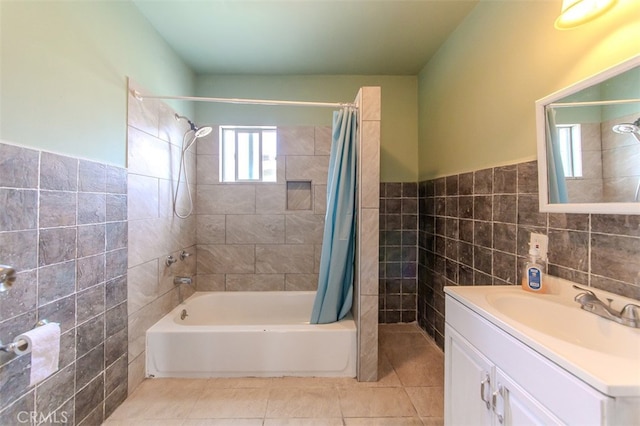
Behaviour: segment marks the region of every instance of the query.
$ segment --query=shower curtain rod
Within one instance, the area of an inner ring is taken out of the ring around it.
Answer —
[[[624,99],[620,100],[598,101],[569,102],[552,103],[545,106],[550,107],[566,107],[595,106],[601,106],[621,104],[632,103],[636,103],[640,102],[640,99]]]
[[[245,104],[279,106],[301,106],[324,107],[342,108],[345,107],[358,108],[356,104],[352,103],[309,102],[303,101],[266,100],[256,99],[228,98],[204,97],[174,96],[158,96],[142,95],[136,89],[132,92],[136,98],[140,100],[149,99],[162,99],[183,100],[203,102],[217,102],[222,103]]]

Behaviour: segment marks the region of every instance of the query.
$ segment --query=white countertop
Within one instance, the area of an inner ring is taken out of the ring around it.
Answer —
[[[533,294],[524,290],[519,286],[446,286],[444,292],[504,331],[599,391],[613,397],[640,396],[640,329],[627,327],[582,310],[573,299],[580,291],[572,288],[572,282],[553,277],[547,276],[550,294]],[[609,296],[614,299],[612,306],[617,308],[627,303],[640,304],[640,302],[589,287],[602,300],[606,301]],[[534,307],[531,314],[526,313],[529,307]],[[495,300],[501,300],[501,309]],[[589,337],[584,339],[579,336]]]

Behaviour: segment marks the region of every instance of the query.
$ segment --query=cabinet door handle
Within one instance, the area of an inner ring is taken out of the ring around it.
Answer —
[[[490,402],[490,387],[491,389],[490,377],[488,373],[485,373],[485,377],[484,378],[481,382],[480,391],[481,399],[486,405],[487,409],[491,409]]]
[[[496,391],[493,392],[492,397],[492,402],[493,410],[500,424],[503,424],[504,420],[504,389],[502,385],[498,382],[498,387]],[[498,397],[500,397],[502,404],[502,408],[499,412],[498,406]]]

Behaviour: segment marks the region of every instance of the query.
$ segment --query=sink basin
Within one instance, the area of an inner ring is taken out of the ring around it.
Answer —
[[[525,326],[552,337],[584,348],[624,358],[640,359],[640,330],[621,325],[580,309],[579,304],[575,302],[571,305],[554,295],[543,295],[529,294],[525,292],[504,291],[490,293],[486,295],[487,302],[500,313]]]
[[[482,319],[490,322],[506,333],[606,395],[640,397],[640,329],[625,326],[581,309],[574,298],[580,291],[572,287],[576,283],[547,275],[548,294],[537,294],[524,291],[520,286],[509,285],[503,286],[484,285],[464,286],[446,286],[444,290],[450,303],[459,303],[478,314]],[[614,310],[620,310],[626,303],[638,303],[638,301],[593,288],[589,288],[601,300],[612,299],[611,305]]]

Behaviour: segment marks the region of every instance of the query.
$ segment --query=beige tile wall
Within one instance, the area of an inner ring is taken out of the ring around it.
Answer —
[[[195,279],[196,254],[195,249],[195,215],[183,220],[173,216],[172,200],[179,168],[181,147],[184,133],[188,128],[187,122],[175,120],[175,112],[162,102],[151,99],[139,100],[130,94],[128,101],[128,190],[130,195],[128,207],[128,331],[129,395],[145,377],[145,331],[178,304],[178,290],[173,284],[173,276],[191,276]],[[187,169],[190,181],[195,183],[195,155],[190,148],[187,157]],[[170,254],[178,260],[181,250],[186,250],[190,256],[167,267],[165,261]],[[180,191],[178,201],[179,206],[184,213],[187,206],[187,192]],[[182,285],[183,296],[188,296],[192,290]],[[130,83],[130,88],[136,88],[134,83]],[[192,189],[195,193],[195,185],[191,183]]]
[[[360,109],[359,121],[357,202],[358,208],[355,291],[354,314],[358,329],[358,359],[357,376],[359,381],[376,381],[378,376],[378,313],[379,271],[378,267],[379,253],[379,185],[381,98],[381,87],[362,87],[356,99]]]
[[[214,129],[215,136],[198,142],[197,155],[196,239],[198,247],[197,267],[199,290],[212,291],[242,291],[313,290],[317,289],[317,277],[324,225],[326,186],[331,138],[331,127],[298,126],[278,128],[278,175],[276,183],[223,183],[219,181],[219,153],[218,131]]]

